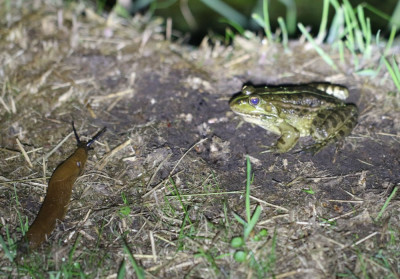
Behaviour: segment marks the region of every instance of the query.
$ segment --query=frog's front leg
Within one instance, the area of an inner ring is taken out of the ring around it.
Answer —
[[[283,120],[277,123],[277,125],[276,125],[280,132],[281,136],[276,143],[274,147],[274,151],[280,153],[284,153],[288,151],[294,147],[298,140],[300,136],[300,132],[293,126],[292,126]]]
[[[319,112],[313,121],[311,129],[311,134],[313,138],[318,142],[311,147],[312,151],[316,153],[326,145],[332,142],[334,142],[343,138],[350,134],[357,122],[358,114],[358,110],[356,106],[351,104],[346,105],[330,110]]]

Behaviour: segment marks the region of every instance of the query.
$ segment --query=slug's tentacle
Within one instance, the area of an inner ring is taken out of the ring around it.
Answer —
[[[90,147],[92,143],[98,139],[106,130],[107,128],[105,127],[94,136],[93,137],[92,139],[87,142],[86,142],[83,144],[80,139],[78,135],[74,125],[74,121],[72,121],[72,126],[76,140],[77,140],[77,145],[79,146],[84,145],[88,148]]]
[[[71,122],[73,130],[77,143],[78,147],[79,146],[81,142],[78,135],[74,125],[74,121],[72,121],[72,124]]]
[[[91,144],[95,141],[106,131],[106,127],[105,127],[95,135],[91,140],[87,142],[86,147],[89,148]]]
[[[81,142],[74,126],[73,121],[72,123],[73,130],[78,143],[78,147],[74,153],[69,158],[59,165],[53,173],[50,179],[45,199],[37,216],[25,235],[18,248],[20,252],[26,252],[39,246],[42,242],[48,238],[55,227],[57,220],[63,220],[64,217],[67,211],[72,191],[72,187],[78,176],[82,174],[87,158],[89,148],[90,150],[90,145],[106,131],[105,127],[99,132],[88,142]]]

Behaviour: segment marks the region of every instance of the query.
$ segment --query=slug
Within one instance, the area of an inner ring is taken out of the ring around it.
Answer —
[[[72,122],[72,126],[77,143],[77,149],[71,156],[57,167],[50,178],[46,195],[43,203],[36,218],[29,228],[18,250],[23,253],[36,248],[45,240],[49,237],[51,233],[54,229],[56,224],[56,220],[63,220],[68,208],[74,182],[82,174],[87,158],[90,147],[96,139],[97,139],[106,131],[105,127],[99,132],[88,142],[80,141],[79,137],[74,126],[74,122]]]

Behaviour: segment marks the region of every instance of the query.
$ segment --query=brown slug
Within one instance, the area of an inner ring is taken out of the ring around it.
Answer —
[[[73,184],[82,173],[86,162],[87,161],[88,151],[93,142],[97,139],[106,131],[105,127],[99,132],[88,142],[80,141],[80,140],[72,121],[72,126],[77,142],[77,150],[67,159],[56,168],[49,181],[47,192],[43,203],[36,218],[29,228],[22,241],[18,249],[21,252],[27,252],[38,247],[42,242],[48,238],[54,229],[56,224],[56,220],[63,220],[64,217],[67,211],[71,196]]]

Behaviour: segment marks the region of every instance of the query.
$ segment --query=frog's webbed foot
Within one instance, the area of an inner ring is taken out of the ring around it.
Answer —
[[[298,152],[304,152],[309,153],[314,156],[320,152],[327,144],[326,142],[319,142],[321,143],[317,143],[303,148]]]
[[[275,145],[271,146],[261,145],[263,146],[261,146],[264,150],[259,153],[261,154],[266,153],[270,153],[274,154],[279,153],[283,153],[281,152],[277,149]]]
[[[269,146],[262,146],[262,147],[267,149],[261,152],[262,153],[269,153],[280,154],[285,153],[292,149],[294,145],[289,146],[285,145],[280,145],[278,139],[278,141],[275,145]]]

